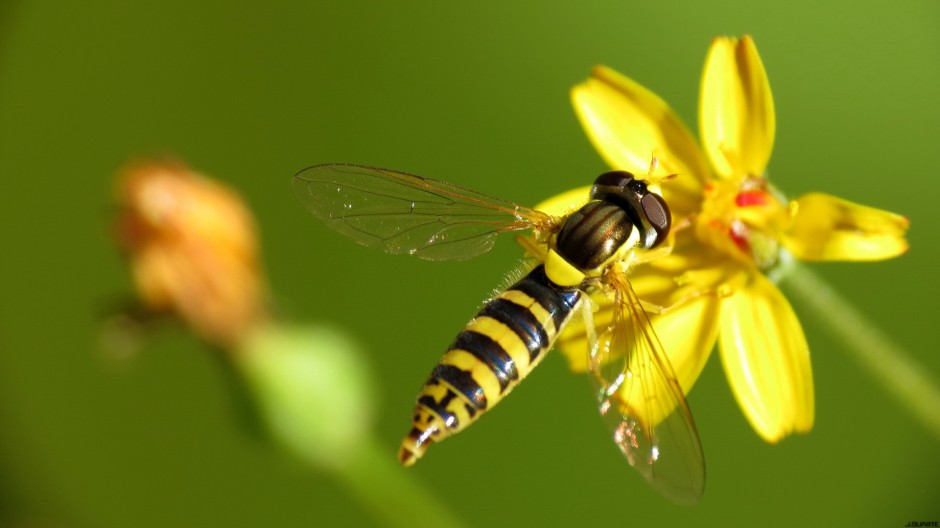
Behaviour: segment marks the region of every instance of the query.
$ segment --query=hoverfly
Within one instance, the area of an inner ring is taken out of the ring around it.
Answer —
[[[402,443],[398,458],[406,467],[422,456],[429,445],[461,431],[507,395],[543,358],[573,316],[582,316],[588,332],[590,370],[602,414],[612,427],[614,440],[629,461],[659,492],[680,503],[697,502],[704,488],[704,465],[699,437],[681,389],[647,315],[626,275],[641,253],[661,245],[668,236],[672,219],[666,202],[642,181],[626,171],[605,172],[594,181],[587,204],[563,216],[554,216],[501,199],[490,197],[449,183],[386,169],[350,164],[323,164],[302,170],[293,179],[294,192],[305,207],[329,227],[359,243],[392,254],[407,254],[430,260],[463,260],[491,250],[498,233],[531,229],[534,236],[523,244],[539,261],[522,279],[486,302],[445,353],[417,397],[411,429]],[[594,334],[590,295],[607,294],[615,301],[613,322]]]

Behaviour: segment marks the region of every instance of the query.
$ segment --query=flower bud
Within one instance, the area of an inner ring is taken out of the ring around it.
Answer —
[[[169,312],[183,319],[200,337],[213,344],[225,347],[233,345],[250,329],[265,318],[267,291],[257,253],[256,229],[250,213],[238,194],[223,185],[203,177],[181,163],[171,162],[142,161],[126,166],[119,175],[117,191],[120,208],[117,229],[119,243],[129,256],[135,286],[145,306],[156,312]]]

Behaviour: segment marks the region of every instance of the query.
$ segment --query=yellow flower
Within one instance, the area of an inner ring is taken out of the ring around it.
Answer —
[[[214,344],[227,347],[234,344],[266,317],[267,290],[259,261],[254,223],[250,212],[236,193],[221,184],[202,177],[180,163],[156,162],[137,162],[125,168],[118,179],[118,197],[121,209],[117,223],[119,243],[128,254],[137,290],[147,308],[156,312],[171,312],[183,319],[203,338]]]
[[[732,391],[755,430],[768,442],[776,442],[791,433],[811,430],[814,418],[814,396],[808,345],[794,311],[773,282],[790,256],[805,260],[878,260],[905,253],[908,222],[904,217],[815,192],[788,202],[769,182],[765,172],[774,142],[775,114],[768,79],[751,37],[714,39],[702,75],[699,112],[701,147],[665,102],[635,82],[605,67],[597,67],[588,80],[572,89],[574,107],[593,144],[612,168],[656,176],[678,175],[661,186],[674,215],[674,248],[671,254],[634,270],[631,280],[640,297],[663,310],[651,318],[684,391],[689,392],[717,341]],[[575,371],[586,369],[585,330],[574,323],[558,342]],[[557,214],[588,198],[586,187],[553,198],[537,207]],[[598,297],[599,311],[594,321],[600,330],[611,321],[611,300]]]

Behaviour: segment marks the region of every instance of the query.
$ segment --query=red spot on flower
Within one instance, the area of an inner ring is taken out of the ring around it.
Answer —
[[[746,229],[736,228],[736,226],[732,226],[728,228],[728,235],[738,248],[745,253],[750,254],[751,250],[748,238],[748,233]]]
[[[768,195],[765,191],[757,190],[752,191],[743,191],[738,193],[735,198],[735,204],[739,207],[745,207],[759,205],[766,205],[770,199]]]

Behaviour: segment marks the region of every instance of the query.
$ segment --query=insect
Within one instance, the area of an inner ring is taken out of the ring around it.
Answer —
[[[605,172],[594,181],[588,202],[575,211],[558,217],[440,181],[386,169],[348,164],[326,164],[303,169],[293,179],[294,192],[305,207],[328,226],[361,244],[392,254],[407,254],[430,260],[462,260],[490,251],[499,233],[531,229],[533,236],[524,244],[539,262],[524,277],[488,301],[460,333],[439,362],[418,395],[411,428],[400,448],[399,459],[406,467],[421,457],[429,446],[463,430],[500,401],[542,360],[572,317],[585,317],[585,328],[593,329],[590,295],[603,294],[615,299],[613,323],[597,333],[589,331],[589,366],[601,412],[613,431],[613,438],[631,465],[658,490],[679,503],[697,502],[704,488],[704,464],[699,437],[682,391],[648,317],[627,277],[629,266],[665,241],[672,225],[668,205],[645,182],[624,171]]]

